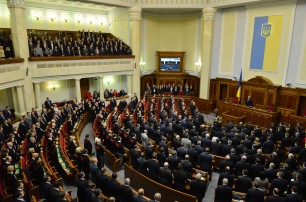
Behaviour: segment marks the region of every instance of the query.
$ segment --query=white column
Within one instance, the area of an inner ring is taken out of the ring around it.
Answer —
[[[35,97],[36,104],[36,108],[37,110],[41,110],[42,108],[41,96],[40,91],[40,83],[34,83]]]
[[[14,49],[15,57],[24,59],[24,62],[22,66],[22,70],[28,73],[25,73],[24,82],[23,80],[24,102],[25,110],[30,111],[35,105],[34,92],[33,87],[33,83],[31,77],[31,67],[28,63],[29,53],[28,45],[27,28],[26,17],[25,4],[24,0],[7,0],[7,4],[10,12],[10,20],[11,32],[13,44]]]
[[[133,92],[140,96],[140,64],[139,66],[140,59],[140,55],[141,35],[141,17],[142,9],[137,7],[132,7],[134,8],[130,8],[129,13],[130,19],[131,45],[132,53],[135,57],[134,71],[133,74]]]
[[[133,80],[132,79],[133,75],[127,75],[127,92],[130,96],[132,94],[133,90]]]
[[[99,79],[99,84],[100,98],[104,98],[104,89],[103,80],[103,76],[100,76]]]
[[[203,20],[203,29],[202,50],[202,55],[201,59],[202,63],[202,67],[200,73],[200,98],[207,99],[209,98],[210,77],[211,71],[210,73],[211,65],[212,49],[213,33],[214,21],[216,10],[215,8],[204,8],[203,10],[202,8]]]
[[[19,109],[19,115],[25,115],[25,111],[24,100],[23,91],[23,87],[21,86],[16,86],[17,92],[18,107]]]
[[[80,79],[75,79],[75,84],[76,96],[76,100],[77,102],[81,102],[81,94],[80,83]]]
[[[17,88],[13,87],[11,89],[12,92],[13,106],[15,110],[15,114],[19,114],[19,112],[18,99],[16,89]]]

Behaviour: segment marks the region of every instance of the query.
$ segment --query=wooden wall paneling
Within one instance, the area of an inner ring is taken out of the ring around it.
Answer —
[[[252,98],[255,103],[256,107],[257,108],[261,108],[262,110],[265,103],[265,91],[262,91],[252,90]]]
[[[226,100],[227,102],[228,94],[228,84],[227,82],[224,82],[220,83],[220,88],[219,99],[222,100]]]
[[[218,82],[216,79],[211,79],[210,82],[210,87],[209,98],[212,99],[217,100],[218,98],[217,94]]]
[[[237,85],[236,85],[232,83],[230,83],[229,86],[228,95],[229,93],[229,98],[231,101],[229,102],[232,102],[235,97],[236,99],[237,92],[238,88],[237,90]]]

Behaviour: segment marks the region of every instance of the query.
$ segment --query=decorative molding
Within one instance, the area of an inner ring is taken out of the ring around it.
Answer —
[[[13,87],[22,86],[24,84],[24,80],[14,80],[16,81],[12,81],[3,83],[0,84],[0,90],[9,88]]]
[[[25,4],[24,0],[7,0],[7,4],[9,8],[25,8]]]
[[[142,9],[137,7],[133,7],[129,9],[129,14],[131,22],[132,21],[140,21],[141,19]]]
[[[203,10],[202,8],[203,20],[204,21],[214,21],[216,12],[217,12],[217,9],[213,8],[204,8]]]

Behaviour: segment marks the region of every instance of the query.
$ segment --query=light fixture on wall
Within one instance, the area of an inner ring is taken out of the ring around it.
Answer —
[[[52,21],[56,20],[56,18],[50,18],[51,22]]]
[[[53,90],[54,90],[60,86],[57,84],[52,85],[54,84],[52,84],[48,87]]]
[[[145,62],[140,62],[139,64],[140,66],[140,70],[141,68],[142,72],[146,64]]]
[[[67,22],[71,20],[69,19],[67,19],[67,18],[63,20],[67,23]]]
[[[195,64],[199,73],[201,72],[202,64],[201,62],[196,62]]]

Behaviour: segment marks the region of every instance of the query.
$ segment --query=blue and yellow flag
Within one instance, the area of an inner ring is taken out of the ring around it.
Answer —
[[[277,16],[271,16],[255,17],[254,26],[254,31],[253,35],[252,48],[250,65],[250,69],[266,70],[275,71],[277,70],[279,58],[283,25],[283,16]]]
[[[236,95],[238,97],[238,101],[241,97],[241,89],[242,75],[242,68],[241,71],[238,83],[238,89]]]

